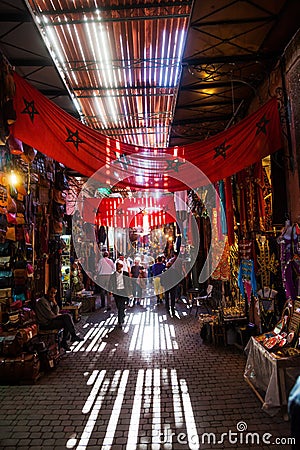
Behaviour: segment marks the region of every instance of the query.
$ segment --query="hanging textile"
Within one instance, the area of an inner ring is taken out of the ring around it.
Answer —
[[[174,204],[173,195],[162,197],[158,199],[153,197],[137,198],[85,198],[83,202],[83,219],[85,222],[96,223],[100,225],[112,227],[129,228],[144,227],[145,223],[145,216],[147,216],[149,226],[154,227],[169,223],[176,222],[176,214]]]
[[[174,200],[176,212],[176,219],[179,233],[182,235],[182,239],[180,239],[180,246],[182,242],[184,244],[185,244],[187,239],[187,229],[188,223],[187,225],[188,211],[188,203],[187,190],[182,190],[184,191],[180,191],[174,192]]]
[[[286,295],[286,298],[294,300],[300,295],[300,230],[297,223],[292,225],[289,220],[287,220],[284,228],[278,239],[278,242],[280,246],[280,256],[282,277]]]
[[[225,214],[226,207],[225,188],[225,184],[223,180],[220,180],[219,183],[219,191],[220,201],[222,206],[220,218],[221,220],[221,233],[223,234],[227,234],[228,232],[226,220],[226,212]]]
[[[245,298],[246,293],[248,304],[250,304],[251,300],[251,292],[256,297],[256,291],[257,287],[255,274],[254,269],[254,264],[253,260],[242,260],[240,265],[238,277],[238,285],[241,292],[242,297]]]
[[[220,208],[216,207],[218,208],[213,208],[212,219],[212,224],[211,222],[212,230],[212,236],[214,236],[212,243],[211,241],[212,249],[212,259],[213,261],[221,256],[218,265],[214,271],[211,275],[212,279],[225,281],[230,280],[230,274],[229,249],[227,236],[221,240],[219,240],[219,236],[217,231],[219,222],[218,218],[220,217]]]
[[[225,180],[225,209],[227,226],[228,234],[228,243],[230,246],[234,244],[235,240],[234,233],[234,223],[233,202],[233,197],[232,186],[231,177],[227,177]]]
[[[225,281],[229,281],[231,277],[230,264],[229,253],[229,249],[228,240],[226,236],[224,241],[225,243],[222,255],[220,261],[218,265],[214,271],[211,276],[212,279]]]
[[[263,194],[264,184],[264,175],[262,163],[261,160],[254,165],[254,170],[253,174],[255,190],[256,195],[257,207],[257,213],[258,211],[257,217],[258,225],[260,230],[265,230],[265,203]]]
[[[123,185],[139,188],[161,188],[173,191],[186,189],[185,181],[180,181],[179,174],[183,174],[185,179],[195,187],[206,184],[208,179],[202,179],[198,170],[192,171],[188,161],[205,174],[212,183],[227,177],[258,161],[281,148],[281,128],[276,98],[272,99],[256,111],[232,127],[204,141],[174,148],[160,149],[149,149],[122,143],[106,136],[82,123],[68,114],[44,96],[19,75],[14,73],[16,88],[14,103],[17,119],[11,128],[11,134],[25,143],[81,174],[89,177],[102,167],[108,166],[107,181],[108,185],[113,177],[112,163],[123,173],[126,180]],[[133,162],[130,158],[139,153],[139,158]],[[144,169],[143,176],[137,175],[140,169]]]
[[[257,261],[259,268],[256,275],[260,276],[261,282],[261,286],[271,286],[271,273],[275,276],[279,267],[279,262],[278,262],[274,253],[271,254],[269,245],[269,241],[267,237],[260,234],[256,236],[256,243],[258,248],[257,257]]]

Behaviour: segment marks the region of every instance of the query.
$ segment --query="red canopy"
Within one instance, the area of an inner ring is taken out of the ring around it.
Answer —
[[[83,202],[83,221],[93,223],[97,222],[100,225],[115,227],[127,228],[131,227],[136,228],[145,226],[145,221],[151,228],[176,221],[176,215],[173,195],[166,197],[162,197],[158,199],[153,197],[145,198],[102,198],[86,198]]]
[[[99,132],[84,125],[49,100],[22,78],[15,73],[16,92],[14,103],[18,119],[11,129],[14,136],[43,153],[84,175],[89,177],[100,169],[106,174],[106,186],[118,183],[139,189],[144,188],[151,190],[160,188],[172,191],[181,190],[187,186],[194,187],[207,183],[207,178],[212,182],[225,178],[258,161],[281,148],[281,128],[276,98],[272,99],[254,113],[245,118],[236,125],[204,141],[184,146],[162,149],[144,148],[126,144],[107,137]],[[117,166],[119,174],[116,179],[112,174]],[[187,162],[196,167],[190,177],[190,166]],[[201,171],[206,175],[202,180]],[[124,174],[120,178],[120,171]]]

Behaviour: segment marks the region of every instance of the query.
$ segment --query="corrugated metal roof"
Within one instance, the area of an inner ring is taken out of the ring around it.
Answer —
[[[86,1],[44,0],[6,0],[0,3],[0,49],[21,76],[50,99],[69,113],[78,117],[75,105],[79,106],[85,122],[105,134],[126,142],[146,146],[179,146],[199,141],[216,134],[244,118],[255,95],[262,103],[267,99],[258,98],[259,87],[269,77],[272,70],[279,62],[286,46],[299,28],[300,0],[210,0],[170,1],[94,0]],[[64,44],[64,50],[56,50],[57,58],[61,52],[62,64],[68,69],[60,74],[66,78],[64,85],[31,17],[40,21],[42,34],[48,33],[55,51],[55,42]],[[88,26],[98,30],[96,38],[87,32]],[[182,35],[184,44],[182,50],[178,44]],[[178,78],[174,75],[178,68]],[[33,16],[28,11],[35,11]],[[78,35],[81,47],[77,41]]]
[[[181,60],[191,12],[192,1],[109,1],[28,0],[32,11],[58,68],[74,97],[75,102],[85,123],[107,135],[131,144],[152,147],[167,147],[168,143],[181,73]]]

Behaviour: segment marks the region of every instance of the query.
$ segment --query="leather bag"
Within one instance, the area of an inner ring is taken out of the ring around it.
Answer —
[[[5,382],[11,384],[18,383],[21,381],[28,381],[35,382],[39,378],[40,372],[40,361],[38,356],[35,352],[34,354],[23,353],[19,356],[13,357],[0,358],[0,381]]]

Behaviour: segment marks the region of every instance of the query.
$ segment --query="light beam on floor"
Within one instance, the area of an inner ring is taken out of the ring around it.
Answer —
[[[106,434],[104,438],[102,446],[102,450],[107,450],[111,448],[113,441],[118,422],[125,393],[127,383],[129,374],[129,370],[124,370],[120,383],[118,390],[117,396],[113,408],[113,413],[110,418],[107,429]]]
[[[144,370],[140,369],[138,372],[137,380],[136,384],[131,417],[127,443],[126,450],[136,450],[136,445],[138,441],[138,436],[140,417],[142,401],[143,392],[144,376]]]
[[[197,450],[200,448],[199,441],[193,411],[186,381],[185,379],[180,379],[180,386],[182,395],[184,415],[186,424],[188,424],[187,429],[187,434],[189,449],[193,450]]]

